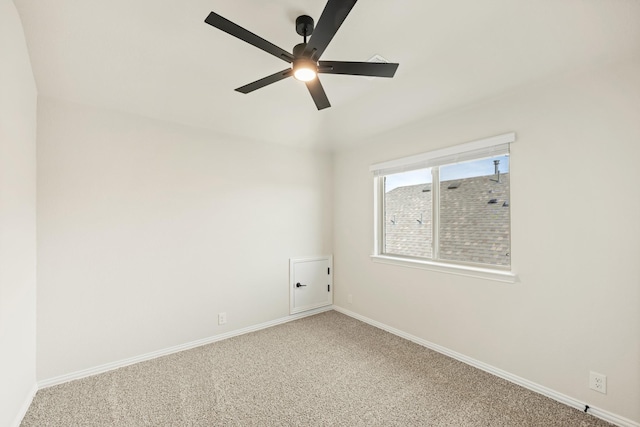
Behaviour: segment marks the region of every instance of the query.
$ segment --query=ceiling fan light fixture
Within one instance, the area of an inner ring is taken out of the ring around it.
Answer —
[[[318,110],[322,110],[331,106],[317,73],[380,77],[393,77],[399,64],[395,63],[377,63],[345,61],[331,61],[321,60],[323,53],[358,0],[327,0],[316,27],[313,18],[307,15],[297,16],[295,28],[297,34],[303,37],[303,42],[294,46],[292,52],[286,51],[233,22],[212,11],[205,20],[206,23],[224,32],[288,63],[287,68],[243,86],[234,89],[244,95],[292,76],[296,79],[304,82]]]
[[[312,80],[316,78],[317,74],[317,64],[313,61],[309,59],[299,59],[294,61],[292,65],[293,73],[295,78],[300,81],[307,82]]]

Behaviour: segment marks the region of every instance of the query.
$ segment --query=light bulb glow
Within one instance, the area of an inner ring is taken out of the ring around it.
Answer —
[[[316,78],[317,72],[317,65],[314,61],[307,59],[300,59],[293,62],[292,66],[295,78],[300,81],[307,82],[312,80]]]
[[[313,80],[316,76],[316,72],[310,69],[306,68],[298,68],[294,73],[294,77],[299,80],[305,82]]]

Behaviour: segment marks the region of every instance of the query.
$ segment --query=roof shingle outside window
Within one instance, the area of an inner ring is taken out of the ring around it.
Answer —
[[[496,182],[495,175],[444,181],[440,183],[440,259],[445,260],[504,266],[510,266],[510,238],[509,173],[500,174],[500,182]],[[431,240],[432,235],[431,198],[430,183],[395,188],[385,195],[385,253],[424,258],[432,258]],[[495,198],[496,203],[488,203]]]

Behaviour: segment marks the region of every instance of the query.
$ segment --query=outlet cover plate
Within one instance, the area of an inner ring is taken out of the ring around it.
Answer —
[[[221,325],[226,324],[227,320],[227,317],[226,312],[222,312],[218,314],[218,324]]]
[[[589,384],[590,388],[601,393],[606,394],[607,386],[606,375],[601,374],[591,371],[589,378]]]

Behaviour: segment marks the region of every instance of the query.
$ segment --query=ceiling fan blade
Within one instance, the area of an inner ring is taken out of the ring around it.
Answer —
[[[318,73],[338,74],[355,75],[381,77],[393,77],[399,65],[398,63],[385,63],[363,62],[330,61],[329,61],[319,61]]]
[[[221,16],[213,12],[211,12],[205,20],[206,23],[223,31],[250,44],[285,61],[290,63],[294,60],[293,55],[288,52],[247,30]]]
[[[316,105],[318,110],[322,110],[331,106],[324,90],[319,80],[316,76],[316,78],[305,83]]]
[[[304,51],[305,55],[317,61],[320,57],[326,48],[357,1],[358,0],[328,0],[328,1],[319,19],[308,43]]]
[[[292,69],[288,68],[278,72],[264,78],[258,80],[236,89],[235,90],[242,93],[246,94],[276,82],[284,79],[293,75]]]

